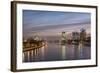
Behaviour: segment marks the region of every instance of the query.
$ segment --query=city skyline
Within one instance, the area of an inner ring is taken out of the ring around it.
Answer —
[[[90,27],[91,22],[90,20],[91,16],[90,15],[92,14],[88,13],[72,12],[65,12],[49,11],[45,11],[29,10],[23,10],[23,33],[24,37],[27,37],[35,35],[35,34],[43,36],[50,36],[50,35],[52,36],[61,34],[62,31],[68,32],[72,32],[74,31],[79,32],[81,28],[87,29],[85,30],[90,33],[90,29],[91,25]]]
[[[52,61],[69,60],[78,60],[87,59],[91,59],[91,15],[90,13],[78,12],[70,12],[52,11],[46,11],[28,10],[23,10],[23,56],[23,62],[33,62],[48,61]]]

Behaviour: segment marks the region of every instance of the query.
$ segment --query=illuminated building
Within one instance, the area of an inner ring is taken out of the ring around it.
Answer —
[[[85,41],[86,39],[86,30],[82,28],[80,31],[80,41]]]
[[[77,32],[72,32],[72,38],[75,42],[75,40],[79,40],[80,36],[81,35]]]
[[[72,32],[72,44],[77,44],[78,45],[79,44],[79,40],[80,36],[79,32]]]
[[[66,33],[64,32],[62,32],[61,43],[63,45],[67,44],[66,43]]]

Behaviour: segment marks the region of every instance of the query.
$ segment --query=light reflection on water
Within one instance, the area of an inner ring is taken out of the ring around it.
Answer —
[[[23,62],[31,62],[46,61],[52,61],[67,60],[75,60],[86,59],[90,59],[91,58],[90,53],[90,46],[86,46],[81,43],[79,45],[75,45],[69,44],[61,45],[58,43],[53,44],[55,43],[49,43],[48,45],[38,49],[32,50],[31,51],[23,52]]]

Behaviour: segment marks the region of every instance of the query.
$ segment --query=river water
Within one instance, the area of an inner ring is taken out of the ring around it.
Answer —
[[[58,43],[49,43],[51,42],[47,43],[44,47],[37,49],[25,52],[23,52],[23,62],[32,62],[47,61],[55,61],[70,60],[77,60],[86,59],[90,59],[91,57],[91,47],[89,46],[84,45],[80,43],[79,45],[68,44],[62,45]]]

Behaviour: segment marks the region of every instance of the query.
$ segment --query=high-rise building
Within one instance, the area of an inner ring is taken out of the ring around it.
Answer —
[[[80,41],[85,41],[86,39],[86,30],[82,28],[80,31]]]
[[[72,32],[72,44],[77,44],[78,45],[79,44],[79,40],[80,36],[79,32]]]
[[[64,32],[62,32],[61,43],[61,44],[65,45],[63,44],[66,44],[66,40],[67,42],[66,37],[66,33]]]
[[[78,40],[79,40],[80,36],[78,32],[72,32],[72,40],[75,40],[73,41]]]

